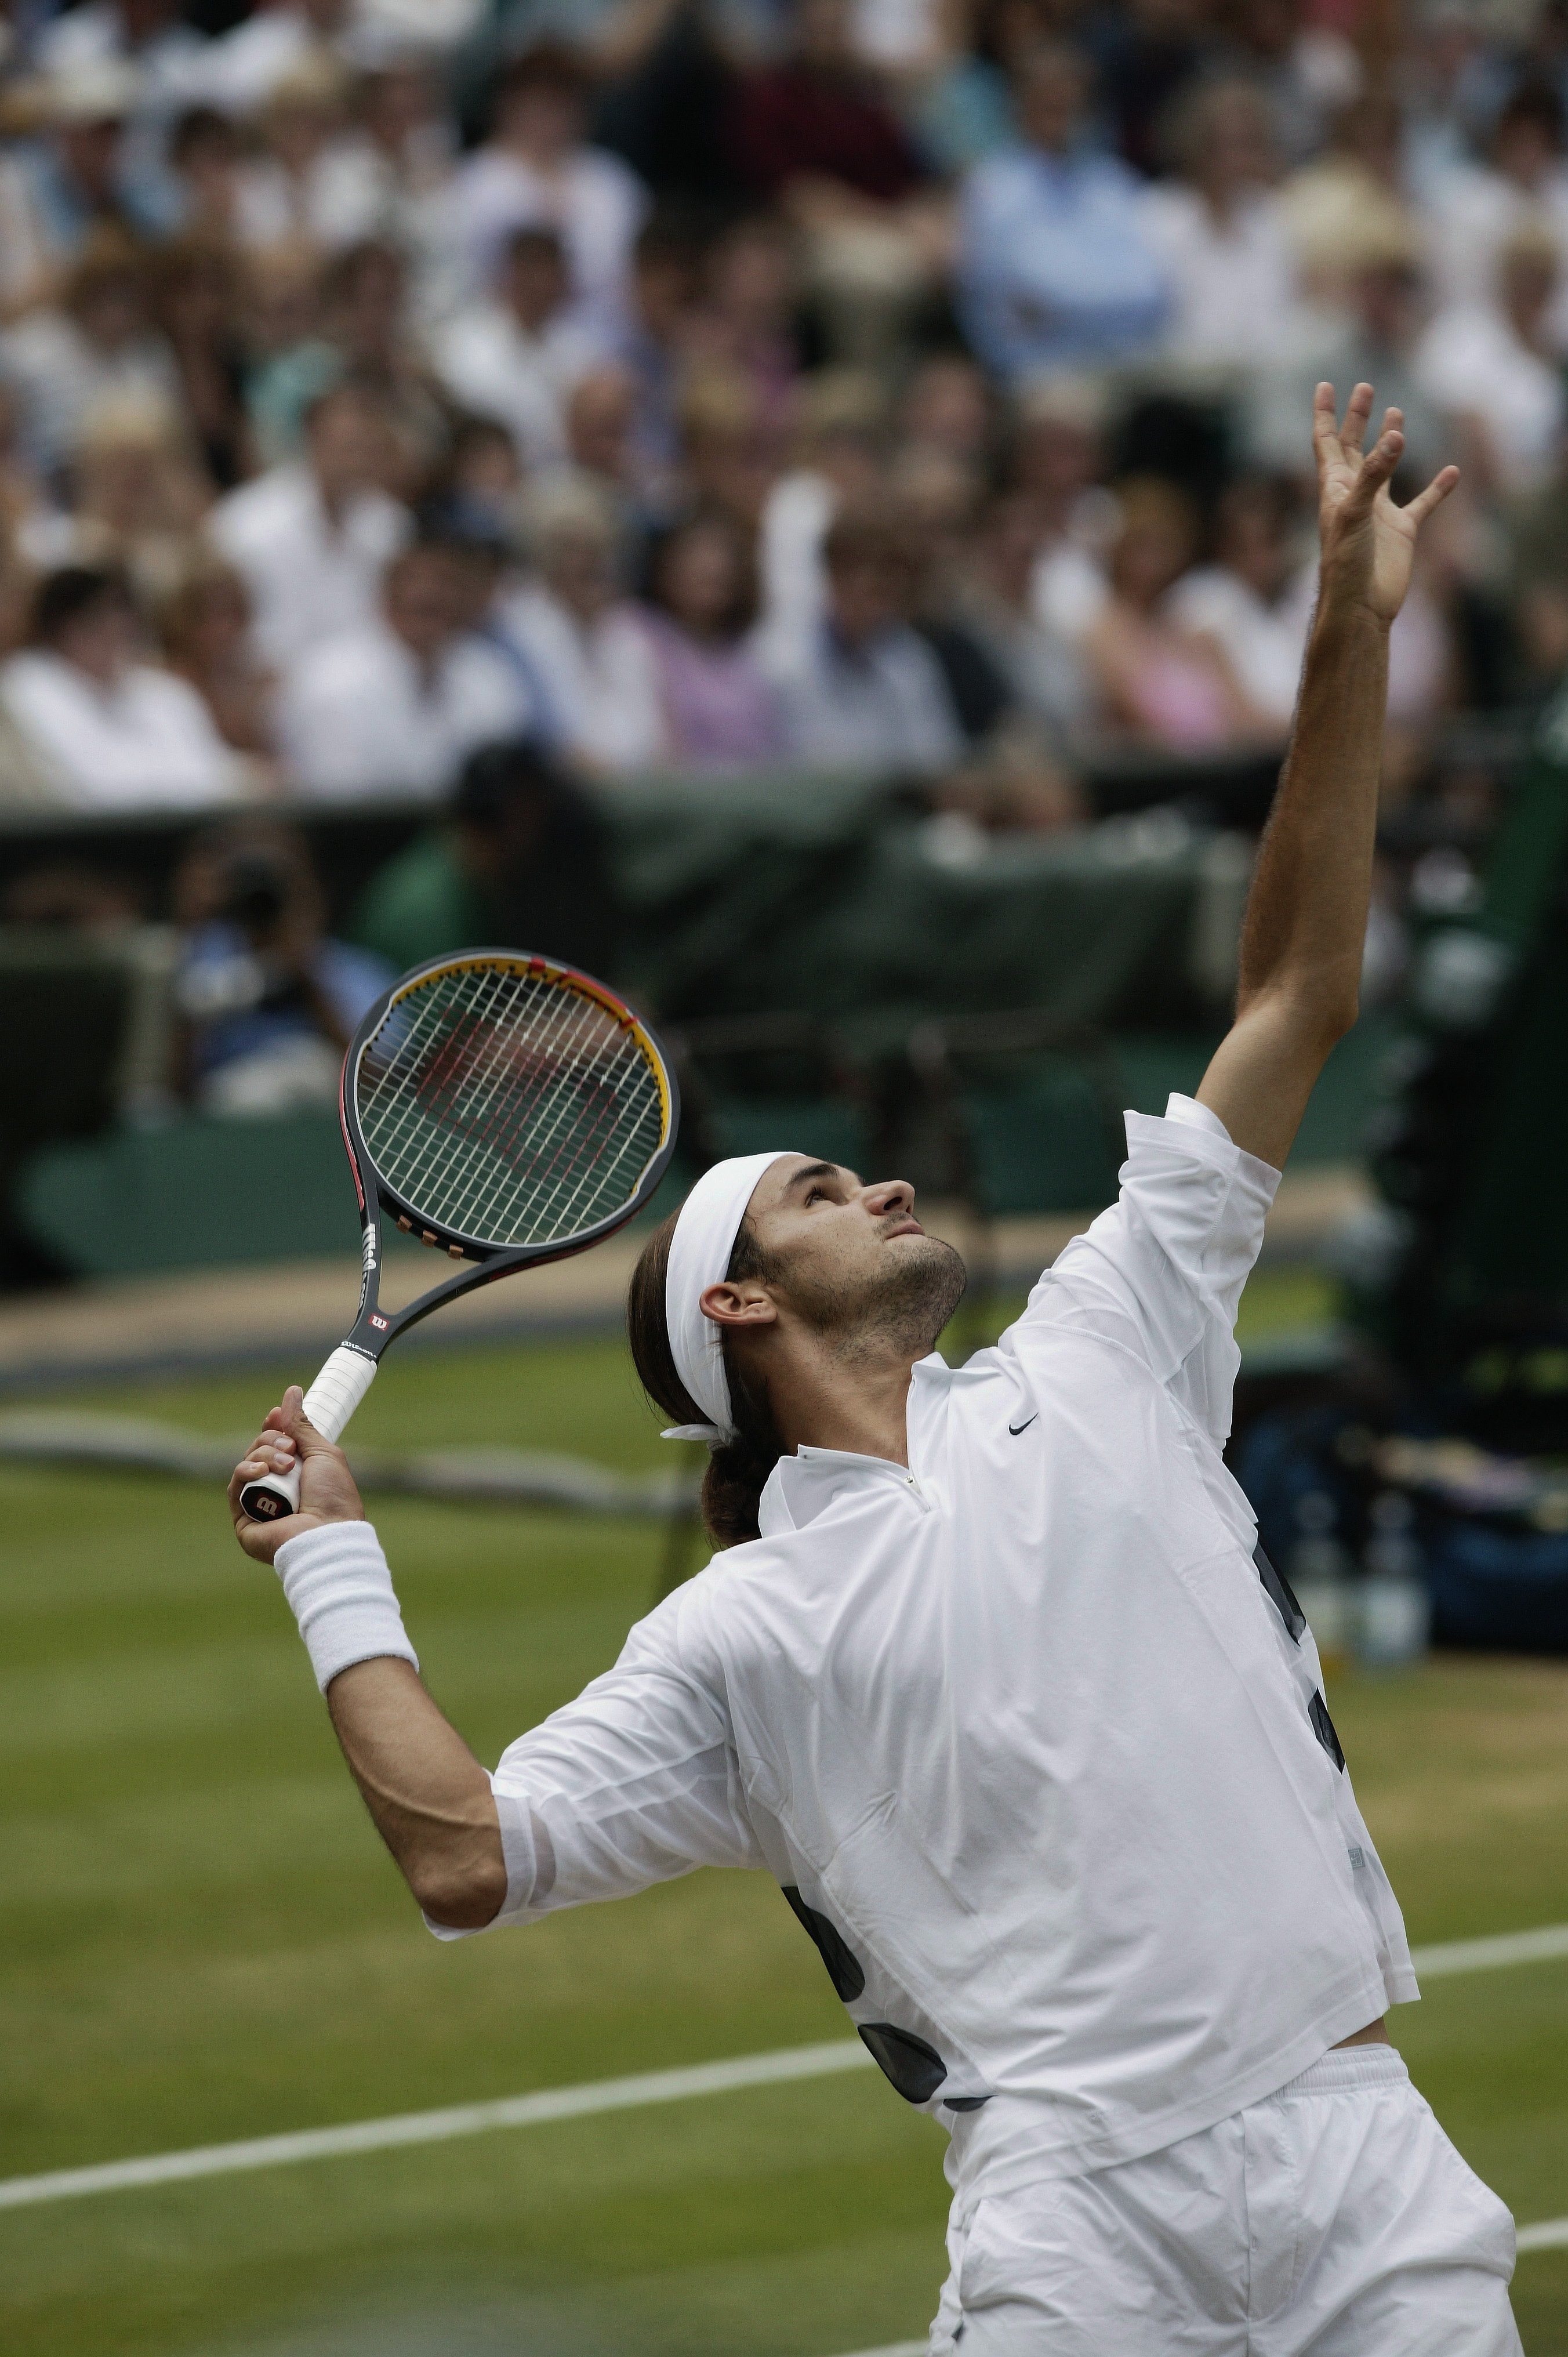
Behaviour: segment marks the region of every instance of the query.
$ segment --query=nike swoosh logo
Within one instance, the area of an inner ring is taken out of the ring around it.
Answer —
[[[1035,1414],[1023,1424],[1015,1426],[1009,1425],[1008,1429],[1011,1436],[1016,1437],[1027,1429],[1036,1420],[1039,1411]]]

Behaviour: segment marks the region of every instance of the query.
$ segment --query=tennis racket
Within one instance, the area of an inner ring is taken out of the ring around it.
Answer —
[[[337,1441],[371,1385],[381,1355],[401,1334],[446,1303],[511,1273],[581,1252],[618,1230],[650,1200],[673,1154],[679,1114],[677,1082],[657,1041],[618,995],[587,975],[543,956],[473,950],[428,962],[409,971],[367,1014],[346,1054],[340,1090],[341,1128],[361,1213],[362,1275],[358,1318],[306,1393],[303,1411],[318,1432]],[[427,1246],[470,1264],[396,1313],[380,1308],[382,1212]],[[253,1480],[242,1492],[242,1512],[257,1521],[274,1522],[298,1511],[300,1468]]]

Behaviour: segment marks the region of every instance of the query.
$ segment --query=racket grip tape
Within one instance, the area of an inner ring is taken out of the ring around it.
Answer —
[[[378,1363],[361,1351],[341,1344],[330,1354],[304,1399],[304,1415],[327,1440],[337,1441],[375,1378]],[[242,1511],[253,1521],[275,1522],[298,1512],[302,1467],[297,1460],[287,1474],[271,1473],[247,1485],[241,1496]]]

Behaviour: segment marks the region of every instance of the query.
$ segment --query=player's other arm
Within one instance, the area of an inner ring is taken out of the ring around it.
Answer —
[[[485,1770],[424,1688],[391,1585],[342,1451],[325,1441],[302,1416],[302,1393],[295,1386],[274,1411],[230,1481],[230,1501],[241,1545],[255,1559],[268,1563],[305,1534],[341,1525],[341,1546],[312,1548],[310,1564],[295,1577],[286,1563],[280,1566],[348,1764],[382,1837],[425,1914],[435,1923],[456,1930],[480,1929],[494,1919],[507,1897],[508,1875],[496,1803]],[[300,1512],[274,1525],[252,1521],[239,1509],[242,1490],[263,1472],[287,1470],[297,1451],[302,1469]]]
[[[1445,468],[1408,507],[1395,508],[1388,488],[1403,450],[1401,412],[1390,409],[1373,449],[1362,452],[1374,394],[1367,383],[1357,385],[1339,429],[1332,387],[1324,382],[1315,395],[1314,431],[1319,480],[1320,583],[1291,743],[1260,854],[1243,926],[1236,1018],[1197,1091],[1199,1101],[1219,1115],[1237,1146],[1276,1168],[1283,1166],[1327,1053],[1356,1019],[1363,942],[1370,891],[1387,692],[1389,632],[1408,591],[1416,540],[1422,524],[1458,480],[1456,468]]]

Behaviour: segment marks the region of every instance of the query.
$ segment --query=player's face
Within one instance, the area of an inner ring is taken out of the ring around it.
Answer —
[[[770,1272],[767,1286],[780,1306],[825,1330],[880,1329],[920,1351],[930,1349],[961,1298],[966,1279],[962,1261],[950,1245],[927,1234],[914,1212],[914,1189],[900,1178],[865,1185],[856,1174],[834,1164],[788,1157],[765,1172],[748,1205],[748,1221]]]

